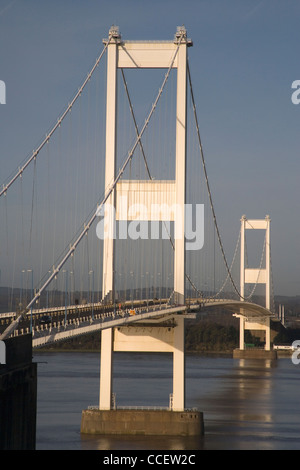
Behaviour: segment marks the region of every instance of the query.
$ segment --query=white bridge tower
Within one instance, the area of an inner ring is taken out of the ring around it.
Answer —
[[[240,267],[240,290],[241,300],[244,301],[245,291],[245,284],[265,284],[265,305],[266,309],[270,310],[270,287],[271,283],[270,268],[270,217],[267,215],[265,219],[257,220],[248,220],[244,214],[241,219],[241,244]],[[265,268],[245,268],[245,230],[265,230]],[[255,330],[265,330],[265,349],[270,352],[270,317],[260,317],[255,319],[255,321],[248,319],[246,315],[236,315],[240,317],[240,350],[244,350],[244,329]]]
[[[176,210],[172,213],[175,229],[174,270],[174,303],[183,305],[185,301],[185,232],[186,171],[187,73],[187,47],[193,44],[187,39],[185,27],[178,28],[174,40],[161,42],[154,41],[140,42],[122,40],[117,27],[111,27],[109,34],[109,43],[107,49],[107,91],[105,187],[107,191],[116,177],[116,153],[117,75],[118,68],[129,68],[133,69],[146,68],[172,68],[177,69],[176,145],[175,181],[169,181],[170,190],[168,196],[170,206],[175,206]],[[160,327],[139,328],[137,323],[132,327],[102,330],[102,341],[99,410],[110,410],[112,406],[112,354],[114,350],[164,351],[173,352],[173,399],[172,410],[184,411],[185,394],[184,385],[185,379],[184,356],[184,316],[174,315],[172,328]],[[142,200],[142,205],[147,208],[147,214],[150,214],[151,193],[156,192],[156,204],[162,204],[164,200],[165,182],[148,180],[150,181],[119,181],[106,203],[115,209],[114,214],[105,211],[104,226],[110,227],[110,237],[104,238],[103,251],[103,285],[102,296],[104,301],[108,300],[114,302],[114,224],[113,215],[118,220],[132,220],[120,209],[120,196],[126,196],[128,201],[133,199],[137,205]],[[160,213],[159,221],[168,220]],[[137,340],[138,335],[143,335],[142,339]]]

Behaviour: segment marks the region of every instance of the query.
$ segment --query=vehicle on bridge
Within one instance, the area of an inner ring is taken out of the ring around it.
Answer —
[[[48,315],[44,315],[40,318],[39,323],[42,324],[51,324],[52,322],[52,317]]]

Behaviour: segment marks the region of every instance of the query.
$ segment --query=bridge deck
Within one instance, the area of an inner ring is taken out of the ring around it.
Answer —
[[[72,306],[67,306],[67,313],[73,313],[76,311],[87,312],[87,316],[67,321],[52,322],[48,325],[38,326],[33,329],[33,347],[39,347],[59,341],[105,329],[112,328],[142,321],[162,321],[177,314],[183,314],[189,318],[195,318],[196,311],[222,308],[231,311],[233,314],[245,316],[245,318],[252,319],[263,317],[272,318],[274,314],[262,306],[248,302],[237,301],[230,299],[199,299],[199,301],[188,306],[184,305],[172,306],[165,303],[148,307],[140,307],[134,311],[133,315],[129,313],[129,309],[126,311],[120,310],[97,314],[97,308],[92,318],[91,312],[93,305],[91,304]],[[65,307],[57,307],[50,309],[44,309],[34,310],[32,314],[52,314],[56,312],[65,312]],[[0,314],[4,318],[8,318],[12,317],[13,311],[6,314]],[[14,334],[21,334],[26,333],[29,331],[18,330]],[[98,304],[93,307],[99,307]],[[30,312],[26,315],[30,316]]]
[[[156,309],[132,315],[128,315],[124,316],[116,314],[111,316],[111,318],[90,320],[82,323],[78,326],[71,325],[61,326],[55,328],[51,327],[51,331],[35,332],[33,339],[33,347],[39,347],[61,340],[67,339],[81,335],[119,326],[123,326],[128,324],[160,317],[164,319],[175,314],[187,314],[191,318],[196,316],[192,313],[188,314],[186,305],[181,307],[166,307],[158,310]]]

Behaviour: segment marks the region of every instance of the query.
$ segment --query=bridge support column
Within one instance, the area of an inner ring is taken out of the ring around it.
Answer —
[[[113,328],[102,330],[101,335],[101,355],[100,378],[100,385],[99,410],[111,410],[112,384],[112,377],[113,343]]]
[[[245,323],[245,318],[241,316],[240,319],[240,329],[239,346],[240,350],[244,350],[244,341]]]
[[[239,349],[234,350],[233,355],[234,358],[250,358],[275,359],[277,356],[276,351],[271,350],[271,334],[270,317],[256,317],[252,319],[247,318],[243,315],[236,314],[233,315],[240,318],[240,340]],[[244,334],[245,330],[260,331],[264,331],[265,335],[265,345],[264,349],[260,348],[245,348],[244,343]]]
[[[268,318],[266,318],[266,322],[265,333],[266,337],[265,342],[265,350],[269,351],[271,350],[270,329],[270,319]]]
[[[173,362],[173,411],[183,411],[185,407],[185,364],[184,341],[184,318],[177,318],[177,325],[174,330]]]
[[[147,327],[143,325],[142,329],[137,326],[104,329],[101,333],[101,355],[100,378],[99,410],[107,410],[111,409],[113,361],[113,351],[160,352],[173,352],[173,411],[184,411],[185,407],[185,363],[184,318],[177,314],[176,319],[176,324],[171,327],[153,327],[153,325]]]

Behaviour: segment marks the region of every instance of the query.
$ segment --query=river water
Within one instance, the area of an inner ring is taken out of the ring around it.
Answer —
[[[205,435],[201,438],[124,436],[113,437],[80,435],[81,411],[89,406],[98,404],[100,359],[99,353],[64,352],[45,353],[34,351],[34,362],[38,362],[38,390],[37,435],[36,450],[216,450],[300,450],[300,365],[294,365],[290,358],[280,358],[275,361],[261,360],[242,360],[229,357],[190,355],[186,355],[186,407],[197,408],[204,413]],[[117,406],[168,406],[169,395],[172,391],[172,357],[168,354],[115,353],[113,390],[116,394]]]

